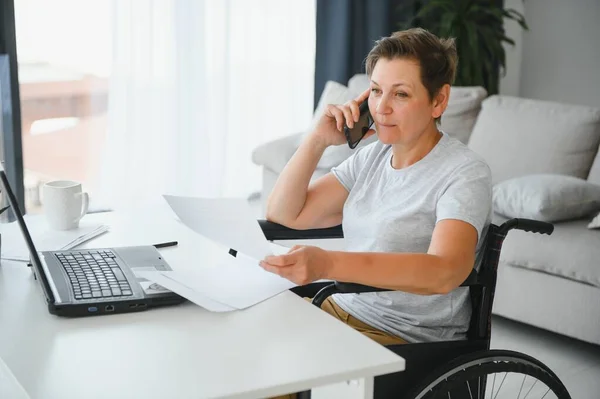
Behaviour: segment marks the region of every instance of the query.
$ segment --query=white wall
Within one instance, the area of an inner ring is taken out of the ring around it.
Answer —
[[[531,30],[522,32],[522,44],[520,49],[510,49],[511,53],[507,52],[507,56],[513,64],[507,65],[508,74],[501,82],[501,93],[530,98],[595,106],[600,106],[600,0],[505,0],[505,7],[524,7],[524,14]],[[507,24],[508,37],[516,38],[519,32],[516,28]],[[520,57],[520,71],[516,71],[514,64],[519,62]]]

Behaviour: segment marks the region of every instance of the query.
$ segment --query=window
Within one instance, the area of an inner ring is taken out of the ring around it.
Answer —
[[[108,79],[110,75],[112,35],[111,26],[112,2],[93,0],[15,0],[15,19],[21,105],[23,165],[26,213],[35,213],[41,210],[42,185],[47,181],[64,179],[80,181],[87,192],[93,192],[100,172],[100,158],[106,133],[108,89]]]
[[[22,117],[23,170],[27,213],[35,213],[43,210],[43,183],[52,180],[77,180],[90,195],[90,206],[113,207],[168,193],[195,196],[246,196],[260,189],[260,168],[251,162],[251,150],[259,144],[307,129],[312,114],[315,34],[315,2],[283,2],[279,0],[184,1],[168,0],[153,2],[129,0],[14,0]]]

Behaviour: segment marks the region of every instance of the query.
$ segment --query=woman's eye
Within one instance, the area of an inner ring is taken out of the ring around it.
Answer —
[[[408,96],[407,93],[402,92],[398,92],[397,94],[396,92],[396,96],[401,97],[403,98]]]
[[[372,88],[371,91],[373,93],[374,93],[378,94],[382,91],[376,88]]]

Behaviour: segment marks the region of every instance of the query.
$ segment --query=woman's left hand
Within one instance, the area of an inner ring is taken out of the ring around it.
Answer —
[[[327,277],[333,265],[333,261],[329,252],[320,248],[313,246],[309,246],[295,245],[287,254],[276,256],[269,256],[260,262],[260,266],[268,271],[279,275],[299,285],[307,284]]]

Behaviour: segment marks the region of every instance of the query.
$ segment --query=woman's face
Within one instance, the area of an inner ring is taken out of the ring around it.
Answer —
[[[368,99],[370,112],[374,119],[379,140],[385,144],[410,143],[417,139],[427,130],[436,128],[434,118],[440,116],[446,104],[439,104],[439,100],[431,101],[426,90],[421,81],[420,74],[420,66],[417,60],[396,58],[391,60],[383,58],[378,60],[371,74],[371,92]]]

